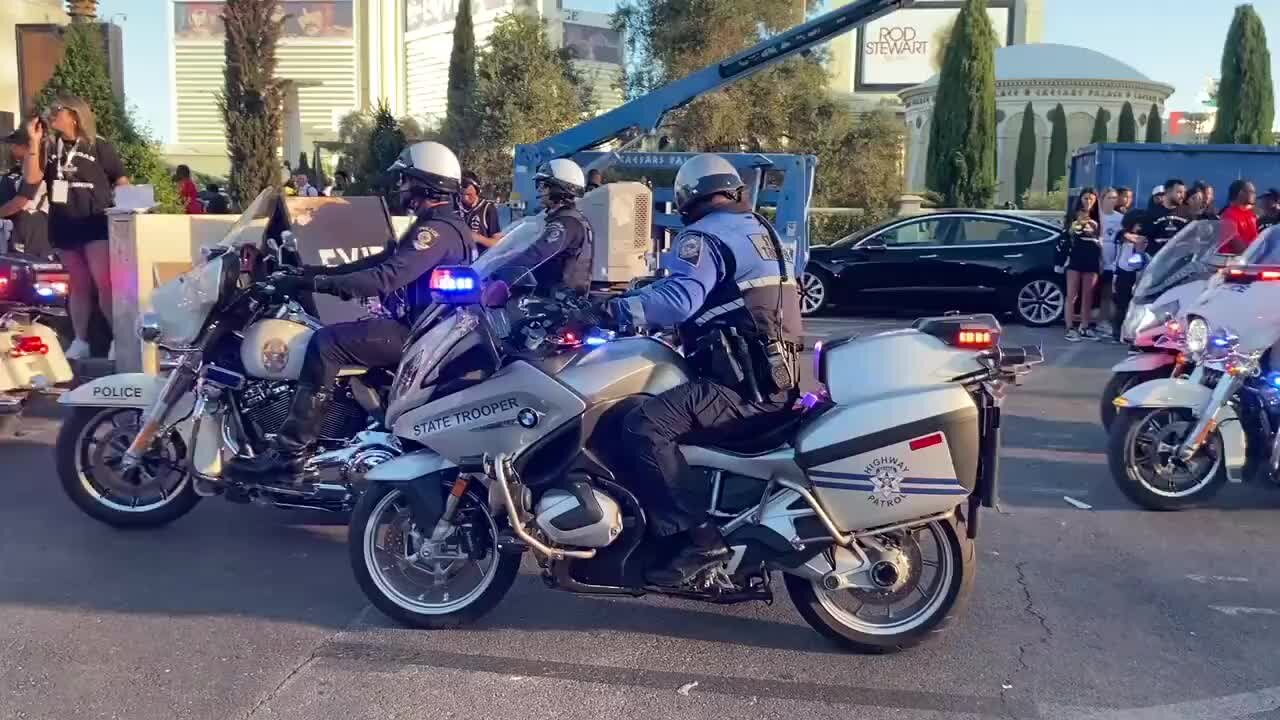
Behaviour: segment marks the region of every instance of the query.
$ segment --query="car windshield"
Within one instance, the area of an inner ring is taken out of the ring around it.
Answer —
[[[1196,277],[1207,276],[1226,264],[1230,257],[1217,252],[1230,238],[1223,238],[1223,232],[1232,233],[1230,224],[1225,225],[1216,219],[1193,222],[1177,234],[1153,257],[1150,264],[1144,271],[1134,291],[1135,297],[1146,297],[1156,295]]]
[[[1263,232],[1240,257],[1241,263],[1248,265],[1280,265],[1280,235],[1277,231],[1280,226],[1275,226]]]

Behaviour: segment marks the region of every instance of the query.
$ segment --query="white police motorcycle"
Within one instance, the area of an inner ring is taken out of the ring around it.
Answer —
[[[1280,234],[1273,229],[1263,234],[1234,263],[1216,273],[1201,296],[1187,306],[1179,320],[1185,351],[1198,368],[1189,377],[1165,378],[1133,387],[1114,401],[1119,413],[1111,428],[1108,457],[1113,477],[1120,489],[1135,503],[1154,510],[1175,510],[1203,503],[1219,491],[1224,483],[1248,481],[1275,482],[1280,478],[1280,362],[1273,349],[1280,341]]]

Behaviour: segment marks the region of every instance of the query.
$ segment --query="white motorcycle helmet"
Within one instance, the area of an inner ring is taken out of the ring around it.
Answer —
[[[423,192],[430,197],[454,196],[460,191],[461,179],[461,167],[457,156],[447,147],[437,142],[426,141],[413,144],[404,149],[396,161],[388,168],[388,172],[397,173],[402,181],[402,193],[405,189],[403,181],[407,180],[409,187]]]
[[[713,195],[720,194],[735,198],[739,198],[745,184],[734,166],[720,155],[712,154],[700,154],[689,159],[682,165],[677,173],[673,186],[676,208],[682,215],[687,214],[697,202]]]
[[[540,165],[534,177],[535,186],[540,188],[547,187],[550,195],[553,199],[582,197],[585,193],[586,182],[585,175],[579,165],[572,160],[564,159],[555,159]]]

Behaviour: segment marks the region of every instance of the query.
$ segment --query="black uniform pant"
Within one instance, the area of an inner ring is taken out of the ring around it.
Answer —
[[[325,326],[315,333],[308,344],[300,376],[300,383],[322,392],[331,388],[340,369],[349,366],[377,368],[395,367],[400,361],[409,329],[400,322],[387,318],[371,318],[362,320]]]
[[[705,520],[709,502],[709,484],[704,476],[690,467],[679,450],[679,444],[713,444],[717,439],[748,436],[760,433],[776,421],[774,414],[788,409],[794,400],[794,393],[779,392],[760,403],[750,402],[733,389],[712,381],[700,380],[676,387],[648,400],[628,413],[624,421],[624,431],[620,449],[623,479],[637,494],[647,513],[649,530],[657,536],[673,535],[699,525]]]
[[[1113,326],[1113,337],[1119,341],[1123,323],[1133,296],[1133,291],[1136,283],[1137,273],[1131,271],[1117,270],[1114,277],[1113,300],[1114,307]]]

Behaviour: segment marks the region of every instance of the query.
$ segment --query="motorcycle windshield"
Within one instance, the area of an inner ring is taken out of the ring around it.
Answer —
[[[1248,248],[1240,257],[1240,263],[1246,265],[1280,265],[1280,233],[1276,233],[1280,226],[1275,226],[1264,231]]]
[[[1163,248],[1153,256],[1150,264],[1143,272],[1134,290],[1134,300],[1140,302],[1148,302],[1171,288],[1198,277],[1207,277],[1228,262],[1227,256],[1219,253],[1219,249],[1234,237],[1233,226],[1214,220],[1202,220],[1190,224],[1167,242]],[[1223,238],[1224,231],[1231,234],[1232,238]]]
[[[215,246],[236,250],[247,245],[263,250],[265,232],[278,203],[279,193],[275,188],[266,188],[245,208],[241,216],[236,220],[222,240]]]

